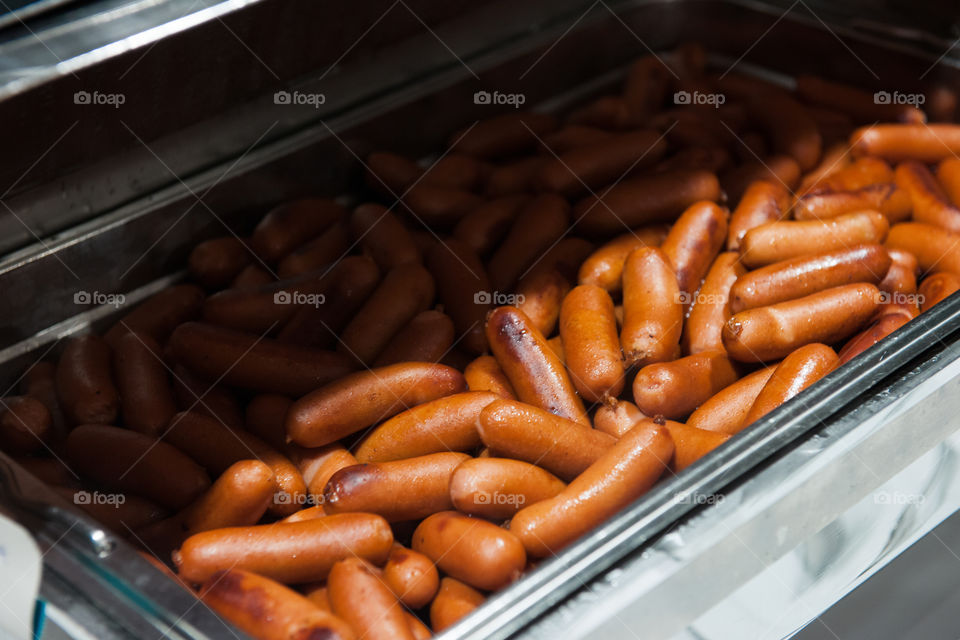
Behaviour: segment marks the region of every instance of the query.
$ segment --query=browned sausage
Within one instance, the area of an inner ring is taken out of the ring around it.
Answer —
[[[655,247],[661,245],[668,231],[667,226],[657,225],[632,230],[615,238],[602,246],[589,256],[580,267],[578,277],[579,283],[598,286],[612,293],[620,291],[623,269],[629,254],[635,249],[643,247]]]
[[[747,231],[762,224],[779,220],[787,211],[789,207],[789,194],[781,183],[774,181],[759,180],[750,183],[730,217],[727,241],[727,250],[732,251],[738,250],[743,237]]]
[[[760,369],[742,378],[714,395],[692,413],[686,423],[690,427],[732,435],[740,431],[744,425],[744,420],[760,391],[765,385],[775,370],[775,365]]]
[[[960,232],[960,209],[952,203],[943,188],[925,165],[914,161],[907,161],[898,165],[895,172],[897,185],[909,194],[912,204],[913,215],[912,219],[916,222],[934,225],[953,232]]]
[[[723,350],[722,329],[731,316],[730,303],[730,291],[734,283],[745,274],[746,270],[740,262],[740,257],[738,253],[732,251],[719,254],[715,259],[698,291],[692,300],[693,304],[685,323],[682,339],[683,352],[690,355],[706,351]]]
[[[449,489],[453,506],[463,513],[497,521],[508,519],[525,506],[554,496],[567,486],[560,479],[538,466],[518,460],[491,457],[466,460],[460,464],[451,476]]]
[[[485,597],[482,593],[451,577],[444,577],[441,581],[439,590],[430,607],[430,621],[434,632],[438,633],[450,626],[484,603]]]
[[[580,285],[570,292],[563,301],[561,309],[560,334],[563,341],[566,362],[574,385],[584,398],[591,402],[600,402],[605,398],[618,396],[624,387],[624,367],[618,334],[613,302],[605,290],[593,285]]]
[[[639,410],[650,416],[662,416],[672,419],[679,419],[686,416],[708,399],[737,380],[738,374],[724,351],[706,351],[669,362],[651,364],[640,369],[633,382],[633,397]]]
[[[813,343],[801,347],[789,354],[777,367],[758,395],[746,416],[743,425],[745,427],[751,424],[793,397],[812,384],[832,371],[838,364],[838,356],[831,348],[823,344]]]
[[[683,326],[683,307],[678,282],[668,259],[659,249],[641,248],[632,252],[626,262],[623,275],[624,303],[624,318],[620,339],[627,366],[643,366],[650,363],[666,361],[676,357]]]
[[[724,243],[727,233],[727,211],[712,202],[696,202],[686,209],[674,224],[660,248],[673,268],[681,292],[691,299]]]

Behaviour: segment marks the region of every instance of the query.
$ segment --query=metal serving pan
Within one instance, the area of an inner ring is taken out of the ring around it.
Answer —
[[[492,115],[490,106],[474,104],[473,93],[479,89],[524,93],[528,104],[555,109],[618,82],[625,64],[648,51],[664,51],[684,40],[698,40],[716,54],[719,67],[767,74],[811,72],[880,89],[916,91],[934,81],[957,84],[956,60],[875,34],[863,35],[844,26],[851,18],[839,12],[788,5],[693,0],[584,5],[530,29],[424,70],[422,77],[373,91],[344,77],[304,79],[298,88],[343,96],[337,107],[320,112],[287,135],[264,142],[262,132],[249,125],[287,116],[282,106],[256,100],[243,116],[224,121],[212,120],[195,129],[216,138],[226,126],[237,132],[238,118],[254,130],[244,151],[205,169],[193,171],[108,212],[8,256],[0,264],[0,295],[9,305],[0,332],[0,378],[12,384],[27,365],[56,351],[61,338],[106,323],[119,310],[110,306],[87,308],[74,304],[77,292],[124,293],[129,306],[177,277],[187,252],[198,239],[224,233],[224,225],[241,232],[271,204],[306,192],[332,196],[360,192],[361,157],[379,147],[420,155],[436,150],[451,130],[475,119]],[[642,499],[485,604],[445,633],[443,637],[506,637],[520,632],[609,570],[641,555],[682,519],[710,509],[676,496],[711,495],[756,477],[820,430],[869,398],[877,412],[906,388],[905,372],[920,370],[932,375],[939,365],[952,359],[960,299],[951,299],[823,380],[681,474],[664,481]],[[183,594],[159,583],[160,574],[135,561],[127,544],[67,511],[52,510],[40,518],[71,522],[64,540],[72,539],[75,527],[88,541],[84,552],[66,554],[107,583],[126,585],[112,593],[136,611],[166,621],[184,613]],[[210,620],[188,608],[191,624],[183,635],[218,634]],[[441,31],[442,39],[460,43],[478,23],[466,19]],[[10,504],[19,504],[24,497],[5,476]],[[90,179],[107,181],[123,168],[116,164]],[[136,636],[129,625],[112,632]],[[142,145],[163,165],[152,144]],[[43,304],[34,304],[37,290],[43,293]],[[862,415],[845,427],[856,430]]]

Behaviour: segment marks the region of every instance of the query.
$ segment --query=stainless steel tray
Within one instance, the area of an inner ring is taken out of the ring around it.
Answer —
[[[272,203],[307,191],[334,196],[359,189],[360,160],[370,149],[385,148],[417,154],[435,150],[456,126],[490,114],[489,107],[473,104],[473,91],[483,89],[525,93],[528,103],[554,109],[618,81],[624,64],[650,50],[662,51],[684,40],[698,40],[718,56],[718,63],[742,70],[771,69],[789,74],[805,71],[876,87],[907,91],[932,81],[957,83],[957,61],[914,45],[896,44],[883,35],[859,35],[842,26],[850,16],[791,12],[792,7],[742,2],[670,1],[587,5],[551,19],[537,30],[499,40],[498,45],[431,68],[422,78],[373,92],[338,78],[304,83],[328,92],[334,86],[357,100],[343,99],[343,108],[310,121],[283,136],[265,141],[260,132],[248,132],[246,151],[204,170],[194,171],[109,212],[8,256],[0,264],[0,295],[9,305],[0,332],[0,378],[9,385],[29,363],[55,351],[61,338],[106,321],[117,311],[110,307],[79,310],[73,301],[78,290],[127,294],[129,305],[176,277],[188,250],[198,239],[223,233],[223,224],[243,230]],[[618,565],[629,563],[684,518],[710,509],[676,496],[711,495],[756,477],[822,428],[885,388],[870,404],[878,411],[907,389],[906,371],[933,372],[952,357],[960,299],[951,299],[803,393],[680,475],[667,480],[629,508],[502,593],[449,630],[442,637],[505,637],[519,632]],[[101,558],[86,567],[137,588],[126,594],[138,608],[176,613],[183,604],[174,591],[160,587],[143,563],[126,562],[132,552],[124,542],[94,528],[89,534],[101,545],[91,552]],[[466,19],[443,33],[454,42],[476,26]],[[213,121],[205,125],[213,139],[237,122]],[[263,105],[250,113],[256,121],[282,112]],[[121,167],[108,165],[92,179],[108,181]],[[209,620],[200,617],[195,633],[212,633]],[[35,292],[43,293],[44,304],[35,304]],[[862,415],[846,427],[857,430]]]

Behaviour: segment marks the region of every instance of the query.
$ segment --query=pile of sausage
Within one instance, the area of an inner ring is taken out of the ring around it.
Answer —
[[[200,243],[189,258],[191,282],[166,289],[123,316],[106,334],[69,338],[57,363],[38,362],[24,375],[20,396],[5,398],[0,427],[3,449],[63,495],[176,572],[176,578],[238,627],[258,638],[423,638],[443,629],[642,495],[656,482],[681,470],[960,287],[960,125],[926,123],[927,115],[913,106],[875,103],[871,93],[804,76],[792,91],[733,73],[721,79],[706,73],[700,48],[685,45],[664,62],[652,55],[631,65],[621,93],[601,97],[562,116],[518,111],[486,119],[455,133],[440,158],[427,168],[393,152],[373,152],[366,160],[367,202],[348,209],[331,200],[306,199],[277,206],[244,239],[231,235]],[[724,96],[707,103],[670,104],[678,94]]]

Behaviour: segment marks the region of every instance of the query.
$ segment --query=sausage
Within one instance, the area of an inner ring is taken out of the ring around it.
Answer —
[[[232,235],[228,235],[201,242],[192,250],[188,259],[188,268],[191,276],[203,286],[209,289],[215,289],[225,287],[236,277],[239,272],[253,260],[253,253],[241,239]]]
[[[669,362],[651,364],[640,369],[633,382],[633,398],[639,410],[649,416],[661,415],[670,419],[679,419],[686,416],[708,399],[737,380],[739,376],[724,351],[706,351]]]
[[[510,531],[517,536],[530,556],[540,558],[555,553],[644,494],[664,472],[674,452],[673,443],[666,429],[652,421],[643,421],[623,436],[606,452],[556,496],[525,507],[514,516],[510,523]]]
[[[438,297],[444,306],[444,311],[451,317],[461,344],[472,353],[482,353],[488,348],[483,328],[485,317],[492,305],[490,301],[493,289],[483,264],[468,244],[455,239],[449,239],[433,246],[427,254],[427,264],[436,281]]]
[[[561,305],[571,287],[571,282],[556,269],[548,270],[535,269],[520,280],[516,287],[516,306],[530,321],[537,330],[545,336],[554,333],[560,315]]]
[[[363,249],[364,253],[372,257],[379,268],[386,272],[395,267],[405,264],[416,264],[422,262],[422,256],[418,247],[409,231],[391,211],[380,205],[368,203],[357,207],[350,216],[350,229],[353,236]]]
[[[317,348],[329,349],[333,347],[339,334],[353,317],[356,312],[369,297],[379,283],[380,273],[372,259],[364,256],[352,256],[344,259],[331,268],[331,281],[324,291],[324,303],[319,305],[301,305],[277,333],[276,339],[282,342]]]
[[[849,154],[849,150],[845,142],[836,142],[825,150],[817,166],[813,169],[804,174],[796,191],[798,196],[805,194],[813,190],[818,190],[834,176],[842,173],[854,164]],[[881,160],[867,157],[859,160],[875,161],[885,166],[890,173],[887,182],[892,181],[892,170]],[[872,182],[878,182],[885,181],[881,179]],[[822,128],[818,122],[818,127]],[[846,138],[846,133],[842,136]]]
[[[700,170],[659,173],[653,176],[642,176],[623,180],[598,194],[585,197],[575,205],[573,215],[577,228],[589,236],[600,236],[620,232],[646,224],[670,221],[688,206],[700,200],[718,200],[720,196],[720,186],[716,176],[712,173]]]
[[[507,292],[541,254],[553,245],[568,231],[570,208],[564,199],[554,194],[543,194],[535,198],[525,205],[511,227],[505,239],[492,256],[488,264],[488,272],[492,286],[498,292]]]
[[[487,178],[484,190],[484,195],[491,198],[528,193],[532,192],[537,175],[548,160],[544,156],[528,156],[521,159],[497,166],[491,171]]]
[[[592,242],[576,236],[569,236],[558,241],[546,251],[522,274],[521,279],[528,279],[534,277],[538,274],[554,271],[558,272],[571,283],[575,281],[581,265],[593,251],[595,246]]]
[[[673,268],[680,291],[690,299],[698,288],[722,246],[727,236],[727,211],[712,202],[696,202],[686,209],[674,224],[660,248]]]
[[[735,251],[739,249],[743,238],[747,231],[763,224],[776,221],[782,218],[789,208],[789,194],[782,184],[776,181],[758,180],[750,183],[730,217],[726,247],[728,251]]]
[[[614,138],[616,134],[600,128],[584,125],[570,124],[542,137],[542,141],[539,151],[545,154],[561,154],[580,147],[589,146]]]
[[[106,487],[139,495],[170,509],[181,509],[191,502],[210,486],[210,479],[201,467],[174,447],[139,433],[115,427],[98,425],[81,425],[72,431],[66,441],[66,456],[69,463],[78,473]]]
[[[960,203],[960,159],[953,157],[947,157],[937,167],[936,176],[939,183],[953,205],[956,206]]]
[[[498,455],[518,459],[538,465],[563,479],[568,480],[578,475],[614,444],[616,438],[579,423],[565,419],[533,406],[511,400],[498,400],[486,406],[480,415],[478,426],[482,442]]]
[[[255,458],[267,464],[274,473],[275,496],[268,508],[272,514],[284,516],[292,513],[301,507],[306,500],[306,485],[299,471],[291,460],[254,435],[240,430],[233,430],[204,415],[189,411],[175,415],[163,436],[163,440],[189,456],[213,474],[218,475],[240,460]]]
[[[306,449],[289,444],[287,449],[293,462],[297,465],[307,486],[310,497],[317,502],[323,501],[323,491],[330,478],[340,469],[358,464],[357,459],[343,446],[336,442],[322,447]]]
[[[324,489],[323,502],[326,513],[366,512],[379,514],[389,522],[418,520],[438,511],[451,509],[449,482],[454,469],[470,456],[462,453],[444,452],[385,462],[359,464],[341,469],[333,474]]]
[[[275,275],[259,264],[250,264],[242,270],[230,284],[230,288],[250,288],[267,285],[278,280]]]
[[[613,302],[608,293],[602,288],[591,285],[579,285],[564,298],[560,313],[560,335],[563,342],[566,361],[574,386],[588,402],[599,402],[608,397],[618,397],[624,386],[624,366],[618,334]]]
[[[371,363],[397,332],[418,313],[427,309],[434,298],[435,287],[433,278],[425,268],[416,264],[405,264],[391,270],[341,333],[337,351],[348,354],[360,363]]]
[[[916,275],[918,268],[917,258],[912,254],[898,249],[886,249],[891,259],[891,263],[882,281],[878,284],[878,288],[892,297],[907,296],[915,294],[917,290],[917,282]]]
[[[277,265],[277,274],[280,279],[288,279],[327,267],[347,255],[353,245],[352,239],[347,221],[341,220],[332,225],[320,235],[285,256]],[[234,286],[239,286],[235,281]]]
[[[589,419],[562,362],[550,348],[542,334],[537,330],[523,313],[514,307],[506,306],[495,309],[488,317],[486,327],[487,338],[494,356],[510,382],[518,399],[524,402],[584,425],[589,425]]]
[[[843,191],[855,191],[878,184],[894,182],[895,177],[894,172],[888,163],[879,158],[867,156],[857,158],[845,166],[840,166],[833,172],[817,181],[807,190],[811,193],[817,193]]]
[[[319,447],[366,428],[413,406],[466,390],[466,384],[461,372],[444,365],[421,363],[402,363],[349,375],[318,389],[294,402],[287,415],[286,428],[289,438],[303,447]]]
[[[435,310],[427,310],[418,314],[389,341],[372,365],[377,368],[401,362],[438,362],[448,353],[454,344],[455,336],[454,322],[446,314]]]
[[[140,335],[134,332],[129,332],[117,339],[114,354],[114,363],[121,402],[121,412],[124,426],[151,436],[159,436],[177,410],[169,378],[167,365],[162,360],[160,345],[148,335]]]
[[[487,391],[508,399],[516,399],[512,386],[494,357],[489,355],[483,355],[470,362],[464,370],[464,375],[469,391]]]
[[[365,176],[367,185],[383,195],[397,199],[413,184],[423,175],[423,169],[412,160],[404,156],[390,152],[379,151],[370,153],[367,157],[365,163]]]
[[[378,515],[363,513],[347,513],[298,522],[223,528],[204,532],[190,536],[172,556],[180,577],[189,582],[199,583],[207,580],[218,571],[231,568],[244,569],[286,584],[323,580],[336,562],[354,555],[378,565],[386,561],[393,542],[393,535],[387,522]]]
[[[741,165],[728,170],[721,176],[721,185],[730,202],[740,202],[750,185],[758,181],[764,181],[780,185],[786,190],[791,191],[797,187],[801,178],[801,168],[793,157],[785,154],[767,156],[763,160],[757,159],[749,159]]]
[[[268,212],[251,234],[249,244],[256,254],[269,263],[275,263],[293,250],[317,236],[346,215],[345,209],[333,200],[315,198],[299,200],[282,204]]]
[[[438,633],[452,625],[459,620],[484,603],[485,597],[482,593],[463,583],[450,577],[445,577],[441,580],[439,590],[430,607],[430,620],[432,629]]]
[[[920,302],[920,308],[921,312],[927,311],[935,305],[949,297],[955,292],[960,289],[960,278],[955,274],[948,272],[938,272],[927,276],[920,285],[918,291]]]
[[[320,608],[298,593],[263,576],[237,568],[230,568],[212,574],[204,583],[200,590],[200,599],[211,609],[224,617],[246,634],[264,640],[287,640],[303,638],[322,638],[332,640],[352,640],[356,637],[351,628],[343,620]]]
[[[117,420],[120,404],[119,394],[114,382],[111,362],[112,358],[111,348],[104,339],[92,334],[69,339],[57,365],[56,374],[56,383],[57,393],[67,418],[74,424],[94,423],[101,424],[112,424]]]
[[[439,158],[425,170],[419,183],[472,191],[476,190],[480,185],[489,168],[487,164],[479,161],[475,158],[468,155],[453,153],[449,153]]]
[[[518,460],[492,457],[466,460],[457,467],[450,479],[449,489],[453,507],[463,513],[496,521],[507,520],[523,507],[554,496],[564,489],[566,484],[548,471],[529,463]]]
[[[960,234],[955,234],[929,224],[917,223],[901,223],[892,227],[885,243],[886,248],[905,251],[916,257],[921,274],[935,270],[946,271],[960,276]]]
[[[289,320],[303,306],[319,307],[326,304],[326,295],[336,281],[339,269],[327,269],[259,286],[227,289],[210,296],[203,304],[202,317],[205,322],[226,328],[258,334],[273,332]]]
[[[41,361],[35,363],[24,373],[19,386],[20,393],[38,400],[47,408],[51,419],[53,437],[59,440],[66,436],[67,429],[65,416],[56,390],[56,365],[49,362]]]
[[[624,85],[623,96],[632,118],[639,122],[651,116],[660,110],[667,96],[671,80],[671,76],[676,77],[675,73],[668,68],[660,58],[655,55],[651,54],[642,57],[630,65]]]
[[[579,284],[599,286],[612,294],[621,290],[622,272],[628,256],[634,249],[645,247],[658,247],[666,237],[668,229],[664,224],[635,229],[618,236],[602,246],[589,256],[580,267],[578,277]]]
[[[53,430],[51,415],[46,406],[38,399],[28,396],[9,396],[0,400],[0,438],[4,451],[19,453],[34,453],[46,447],[45,443],[51,439]]]
[[[284,428],[286,414],[293,401],[287,396],[279,394],[260,394],[252,397],[246,408],[244,423],[245,429],[263,440],[278,450],[286,447],[286,434]]]
[[[802,105],[792,98],[784,94],[764,91],[762,94],[754,93],[745,98],[745,103],[748,113],[760,128],[770,136],[774,152],[790,156],[795,159],[801,170],[807,171],[813,168],[819,159],[822,151],[822,139],[816,124]]]
[[[726,169],[732,164],[732,156],[725,148],[718,146],[701,147],[697,146],[691,146],[680,150],[657,164],[654,169],[655,173],[682,170],[702,170],[717,173]]]
[[[484,520],[463,515],[454,511],[440,511],[423,520],[413,533],[412,548],[430,558],[444,573],[473,587],[484,590],[494,590],[504,587],[518,578],[526,565],[526,555],[523,545],[511,532]]]
[[[617,438],[621,437],[640,421],[648,417],[634,404],[626,400],[612,398],[597,409],[594,415],[594,428]]]
[[[471,451],[481,444],[477,428],[477,420],[483,408],[498,398],[497,394],[485,391],[470,391],[444,397],[415,406],[381,423],[369,433],[355,450],[356,459],[362,462],[383,462],[448,451]]]
[[[556,129],[558,124],[556,118],[547,114],[527,112],[516,112],[480,121],[463,133],[455,136],[450,145],[454,151],[486,159],[492,159],[521,154],[532,149],[536,146],[539,137]]]
[[[551,151],[555,157],[549,160],[540,168],[535,180],[538,190],[558,193],[566,197],[575,197],[614,182],[631,173],[655,164],[666,152],[667,144],[658,131],[647,129],[639,129],[561,153]]]
[[[330,571],[328,582],[328,598],[334,614],[346,621],[359,637],[371,640],[413,640],[413,636],[403,607],[381,578],[379,570],[360,558],[347,558],[336,563]]]
[[[933,124],[878,124],[859,128],[851,134],[850,143],[853,154],[859,156],[866,155],[877,156],[890,162],[910,160],[926,163],[935,163],[960,152],[960,125],[935,123]]]
[[[824,344],[812,343],[803,346],[790,353],[777,367],[754,401],[743,422],[743,427],[748,426],[795,396],[812,384],[832,371],[840,363],[837,354],[829,347]]]
[[[203,378],[225,382],[230,385],[258,392],[273,392],[294,395],[300,395],[354,371],[355,366],[348,356],[340,353],[307,348],[197,322],[189,322],[181,325],[174,331],[167,346],[168,351],[175,360]]]
[[[132,531],[144,528],[160,521],[167,513],[165,509],[150,501],[135,495],[122,495],[122,501],[106,502],[98,502],[85,499],[90,495],[84,491],[79,491],[75,488],[59,487],[53,487],[54,492],[58,494],[97,521],[98,525],[105,527],[124,537],[129,537]]]
[[[796,221],[781,221],[764,224],[750,230],[744,235],[741,245],[742,262],[750,269],[797,257],[852,247],[858,244],[874,244],[883,242],[889,230],[889,224],[884,216],[878,212],[864,211],[863,212],[846,214],[826,220]]]
[[[509,195],[493,199],[481,205],[463,217],[457,224],[453,231],[453,237],[471,249],[479,256],[486,256],[495,248],[506,235],[516,217],[522,209],[529,201],[530,197],[526,195]]]
[[[887,313],[882,315],[869,327],[849,340],[838,353],[838,366],[844,364],[898,329],[905,324],[910,321],[911,317],[902,313]]]
[[[293,522],[298,522],[325,517],[327,515],[322,505],[315,505],[301,509],[286,517],[280,520],[280,522],[288,523]]]
[[[479,196],[466,190],[420,182],[412,186],[403,196],[403,204],[418,222],[430,228],[435,228],[439,227],[448,228],[452,226],[469,212],[479,206],[483,201]]]
[[[730,438],[730,435],[689,426],[682,423],[667,420],[665,425],[674,445],[674,454],[671,467],[676,472],[681,471],[695,462]]]
[[[743,275],[735,282],[730,291],[730,309],[734,313],[798,298],[834,287],[857,282],[880,284],[891,265],[891,257],[882,245],[874,244],[865,244],[853,247],[805,256],[771,264]]]
[[[205,493],[183,511],[179,516],[186,536],[205,531],[225,527],[255,525],[264,514],[274,498],[275,482],[273,471],[268,465],[258,460],[241,460],[227,468]]]
[[[774,372],[776,366],[768,366],[760,369],[744,377],[720,391],[703,403],[691,414],[685,424],[689,427],[731,435],[738,433],[744,427],[744,420],[759,393]]]
[[[150,297],[116,323],[103,337],[112,346],[120,335],[129,331],[135,331],[143,335],[149,335],[162,345],[174,329],[180,324],[198,316],[205,297],[203,290],[194,285],[177,285],[165,289]]]
[[[951,202],[945,191],[925,165],[914,161],[907,161],[898,165],[895,172],[897,185],[909,194],[912,204],[913,214],[912,219],[916,222],[934,225],[953,232],[960,232],[960,209]]]
[[[707,351],[724,350],[722,339],[722,329],[731,315],[730,304],[730,291],[734,283],[745,274],[746,270],[740,262],[740,254],[731,250],[717,256],[692,301],[692,305],[685,323],[681,342],[684,354],[691,355]]]
[[[29,472],[48,485],[69,488],[81,488],[80,478],[62,459],[54,458],[18,456],[14,458],[17,463]]]
[[[383,570],[383,581],[403,604],[412,609],[418,609],[428,604],[437,593],[439,586],[439,577],[437,569],[432,560],[420,553],[407,548],[395,542]]]
[[[213,383],[200,379],[196,374],[177,363],[173,370],[173,386],[178,408],[206,415],[232,428],[242,427],[244,423],[242,410],[239,402],[232,390],[218,383]]]
[[[861,328],[873,315],[881,301],[880,291],[873,285],[862,283],[836,287],[796,299],[734,314],[724,327],[723,340],[730,357],[743,362],[764,362],[784,357],[803,345],[813,342],[835,343],[848,337]]]
[[[922,111],[911,105],[879,102],[867,91],[841,83],[829,81],[816,76],[803,74],[796,77],[796,91],[801,99],[849,114],[859,122],[886,122],[893,121],[907,123],[924,123],[927,119]]]
[[[603,96],[574,110],[567,116],[565,121],[567,125],[581,125],[616,131],[634,127],[636,123],[625,100],[619,96]]]
[[[627,366],[644,366],[651,363],[671,360],[677,356],[683,325],[683,304],[678,282],[668,259],[660,249],[642,248],[632,252],[626,261],[623,277],[623,296],[624,318],[620,338]]]
[[[822,192],[801,195],[794,204],[793,213],[796,220],[822,220],[865,210],[876,210],[885,216],[889,222],[894,223],[903,221],[909,218],[911,213],[911,198],[907,191],[892,183],[881,183],[867,186],[854,191]]]

